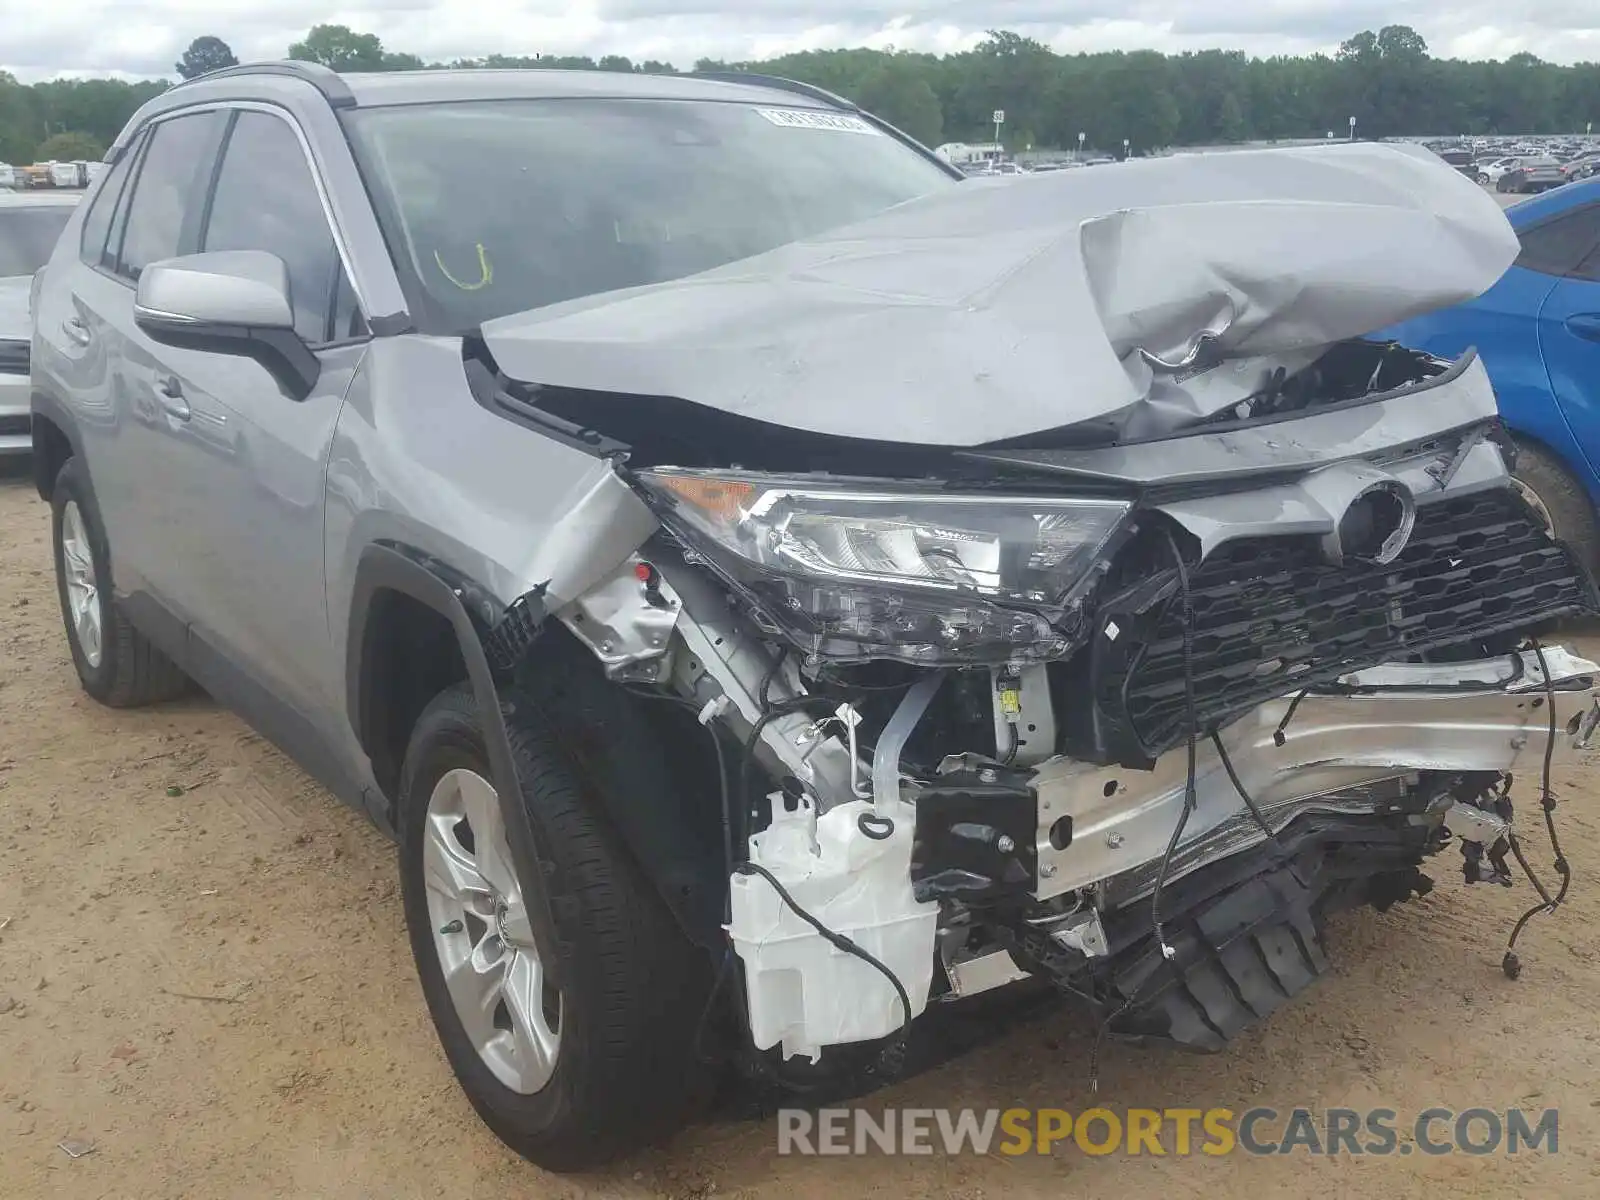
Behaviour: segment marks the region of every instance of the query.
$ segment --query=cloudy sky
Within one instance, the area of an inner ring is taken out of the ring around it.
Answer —
[[[210,33],[224,38],[242,59],[277,58],[315,22],[332,22],[379,34],[387,48],[438,60],[494,53],[618,53],[690,66],[697,57],[754,58],[800,49],[858,45],[944,51],[969,47],[988,27],[1021,31],[1061,50],[1242,48],[1256,55],[1331,50],[1349,33],[1390,23],[1411,24],[1442,57],[1499,58],[1524,50],[1556,62],[1600,60],[1600,5],[1593,0],[1296,0],[888,0],[367,0],[367,7],[343,7],[335,0],[0,0],[0,66],[28,82],[61,74],[171,75],[173,61],[194,36]]]

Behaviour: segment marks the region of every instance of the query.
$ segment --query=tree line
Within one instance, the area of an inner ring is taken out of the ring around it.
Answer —
[[[848,97],[927,143],[991,140],[995,110],[1005,112],[1002,138],[1010,149],[1077,147],[1120,149],[1125,138],[1135,153],[1171,146],[1346,135],[1352,116],[1359,136],[1583,132],[1600,116],[1600,63],[1559,66],[1522,52],[1502,61],[1445,60],[1431,57],[1424,38],[1409,26],[1393,25],[1349,37],[1334,55],[1250,57],[1239,51],[1211,50],[1170,55],[1150,50],[1063,54],[1015,32],[991,31],[974,49],[947,55],[868,49],[809,51],[757,62],[698,61],[695,70],[754,71],[800,80]],[[138,105],[172,84],[167,80],[133,83],[109,79],[55,80],[26,86],[0,71],[0,162],[98,157]],[[315,26],[286,53],[342,71],[388,71],[434,67],[581,68],[629,72],[676,73],[672,64],[617,57],[494,55],[439,64],[385,48],[377,35],[328,24]],[[196,38],[173,69],[184,80],[238,62],[230,48],[215,36]]]

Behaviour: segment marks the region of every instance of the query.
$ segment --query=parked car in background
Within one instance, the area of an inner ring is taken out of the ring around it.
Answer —
[[[1600,502],[1600,179],[1589,179],[1514,205],[1505,212],[1522,246],[1516,262],[1493,287],[1474,300],[1380,330],[1373,336],[1394,340],[1407,347],[1453,358],[1475,346],[1487,368],[1503,419],[1519,446],[1514,477],[1557,537],[1574,546],[1591,570],[1600,568],[1596,507]]]
[[[1497,183],[1504,174],[1518,164],[1519,160],[1514,156],[1506,156],[1477,163],[1476,178],[1479,183],[1487,185]]]
[[[1557,160],[1546,156],[1527,156],[1519,159],[1515,165],[1503,173],[1496,182],[1497,190],[1504,193],[1535,193],[1559,186],[1567,181]]]
[[[86,163],[78,160],[68,162],[54,162],[49,165],[50,181],[54,187],[68,189],[85,187],[88,181]]]
[[[48,190],[0,193],[0,457],[27,453],[30,449],[30,290],[34,273],[48,260],[82,193]]]
[[[1565,179],[1570,182],[1591,177],[1600,169],[1600,156],[1592,155],[1586,155],[1574,158],[1562,165],[1562,172]]]
[[[23,179],[18,169],[10,163],[0,162],[0,190],[12,190],[23,186]]]
[[[1439,157],[1458,172],[1473,178],[1477,178],[1477,168],[1474,156],[1470,150],[1465,148],[1445,148],[1435,151]]]

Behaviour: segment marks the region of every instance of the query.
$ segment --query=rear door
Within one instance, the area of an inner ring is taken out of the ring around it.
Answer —
[[[1539,340],[1549,386],[1591,468],[1600,463],[1600,202],[1574,209],[1535,231],[1545,235],[1545,267],[1554,281],[1540,308]]]
[[[88,376],[103,371],[104,388],[84,392],[76,411],[87,440],[101,442],[101,453],[89,452],[91,474],[110,546],[116,590],[125,595],[149,594],[168,607],[178,591],[181,562],[172,555],[172,535],[163,529],[175,512],[171,489],[182,484],[170,476],[172,438],[182,435],[183,423],[157,385],[174,371],[163,359],[169,352],[149,341],[133,322],[135,291],[139,275],[147,263],[190,251],[197,239],[205,185],[212,171],[225,118],[219,111],[180,111],[149,126],[113,212],[98,265],[75,273],[70,312],[62,314],[63,336],[84,354]],[[97,209],[84,224],[93,227],[101,217]]]

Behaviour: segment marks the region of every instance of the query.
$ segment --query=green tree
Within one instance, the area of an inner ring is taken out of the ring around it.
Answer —
[[[103,156],[106,146],[91,135],[75,131],[65,131],[50,135],[36,147],[32,156],[37,161],[59,161],[64,162],[96,160]]]
[[[358,33],[343,25],[331,24],[318,24],[309,31],[305,39],[289,46],[288,57],[297,60],[315,62],[340,72],[368,72],[388,69],[381,41],[376,34]]]
[[[1094,149],[1120,154],[1124,137],[1136,153],[1171,145],[1344,135],[1353,114],[1362,136],[1574,132],[1600,120],[1600,63],[1555,66],[1523,52],[1500,62],[1443,60],[1432,57],[1421,31],[1395,24],[1352,34],[1334,55],[1250,57],[1239,51],[1215,50],[1167,56],[1151,51],[1057,54],[1034,39],[997,28],[969,51],[945,55],[859,48],[801,52],[759,62],[702,59],[696,70],[747,71],[786,76],[852,99],[927,142],[989,139],[994,109],[1005,109],[1004,138],[1010,146],[1075,148],[1080,130]],[[141,103],[168,86],[164,80],[133,84],[111,79],[59,79],[26,86],[0,72],[0,160],[29,163],[47,137],[71,131],[107,145]],[[410,70],[425,65],[416,54],[386,50],[377,35],[322,23],[290,48],[290,55],[345,71]],[[673,73],[672,64],[652,60],[638,63],[625,57],[494,53],[441,65],[470,68],[606,69],[619,72]],[[232,51],[209,36],[195,39],[175,67],[186,78],[232,61]]]
[[[937,145],[943,140],[943,118],[939,99],[928,80],[921,75],[916,65],[896,58],[887,59],[867,72],[853,91],[852,99],[863,108],[896,126],[929,147]]]
[[[227,43],[215,36],[205,35],[193,39],[174,68],[183,79],[192,79],[211,71],[237,65],[239,61]]]

